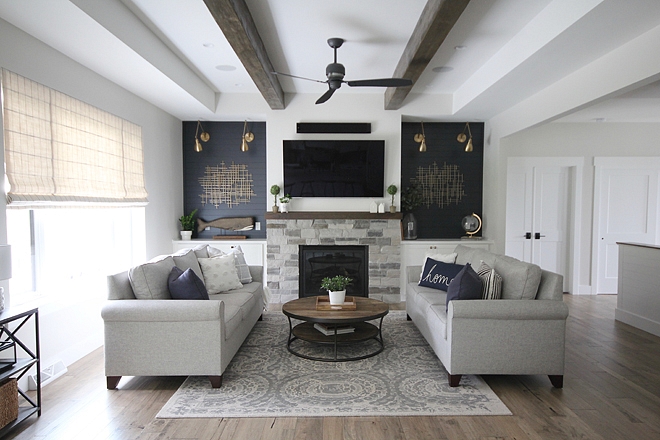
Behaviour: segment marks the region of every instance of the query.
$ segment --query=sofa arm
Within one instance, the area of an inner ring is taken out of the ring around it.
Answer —
[[[568,307],[563,301],[547,300],[463,300],[461,301],[450,301],[448,312],[448,319],[480,319],[503,320],[566,320],[568,316]]]
[[[181,322],[204,321],[220,321],[224,315],[224,302],[219,300],[206,301],[200,300],[114,300],[105,302],[101,312],[101,316],[105,322]]]

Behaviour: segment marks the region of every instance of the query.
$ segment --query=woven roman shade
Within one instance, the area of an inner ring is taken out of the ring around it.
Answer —
[[[34,207],[96,205],[144,205],[148,201],[144,181],[143,151],[141,127],[95,107],[4,69],[2,75],[4,141],[6,173],[10,186],[7,196],[8,207]]]

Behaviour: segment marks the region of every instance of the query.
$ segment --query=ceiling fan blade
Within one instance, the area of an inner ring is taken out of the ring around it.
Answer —
[[[349,81],[345,81],[349,86],[354,87],[400,87],[409,86],[413,84],[410,79],[398,78],[384,78],[380,79],[373,79],[363,80]]]
[[[327,83],[327,81],[323,81],[309,78],[303,77],[285,73],[277,72],[274,71],[270,73],[272,73],[276,75],[286,76],[288,77],[300,79],[310,81],[322,83]]]
[[[320,104],[324,103],[328,100],[329,100],[332,95],[333,95],[336,89],[331,88],[314,103],[316,104]]]

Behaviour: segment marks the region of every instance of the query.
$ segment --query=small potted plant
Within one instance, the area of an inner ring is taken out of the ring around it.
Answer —
[[[270,193],[274,196],[274,204],[272,208],[272,213],[277,213],[278,211],[277,200],[277,196],[280,192],[280,187],[277,185],[272,185],[270,189]]]
[[[195,226],[195,222],[196,222],[194,217],[198,210],[199,209],[194,209],[190,214],[186,215],[182,215],[179,220],[183,229],[180,232],[182,240],[190,240]]]
[[[346,276],[340,275],[332,277],[326,277],[322,279],[321,283],[321,287],[329,292],[330,304],[333,305],[340,305],[344,303],[346,291],[347,286],[352,283],[352,278]]]
[[[292,198],[289,194],[285,194],[285,195],[279,198],[279,200],[281,204],[281,210],[284,214],[288,212],[288,205],[290,202]]]
[[[396,208],[394,200],[394,196],[395,196],[398,190],[396,185],[392,184],[388,186],[387,191],[388,194],[391,195],[392,199],[390,210],[391,213],[396,213]]]

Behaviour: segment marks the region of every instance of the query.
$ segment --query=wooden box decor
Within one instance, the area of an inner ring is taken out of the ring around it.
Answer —
[[[321,311],[346,310],[356,310],[356,302],[354,297],[348,296],[345,297],[344,304],[331,305],[330,302],[329,296],[317,296],[316,301],[316,310]]]
[[[9,378],[0,383],[0,429],[18,418],[18,393],[17,380],[14,378]]]

